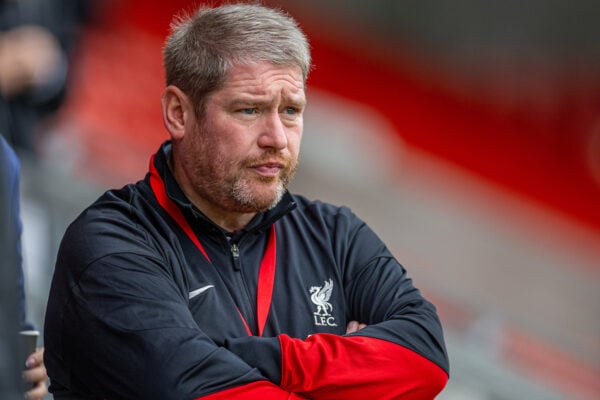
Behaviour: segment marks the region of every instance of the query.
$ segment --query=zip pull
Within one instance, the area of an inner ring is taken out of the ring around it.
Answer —
[[[239,253],[239,249],[237,245],[238,244],[233,243],[230,248],[232,255],[235,270],[239,271],[241,268],[240,269]]]

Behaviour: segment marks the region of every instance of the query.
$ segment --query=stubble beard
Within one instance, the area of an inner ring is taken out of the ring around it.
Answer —
[[[285,168],[281,170],[277,177],[264,177],[244,176],[244,172],[249,170],[245,167],[241,167],[241,173],[235,178],[230,186],[230,198],[234,201],[239,212],[259,212],[266,211],[275,207],[281,200],[286,191],[289,184],[293,178],[298,163],[294,161],[288,161]],[[275,179],[277,182],[274,190],[264,187],[256,187],[271,184]]]
[[[289,159],[281,160],[285,166],[276,177],[266,177],[255,174],[251,169],[251,165],[255,165],[260,162],[255,159],[250,159],[240,163],[232,164],[222,160],[218,160],[210,165],[196,163],[194,170],[197,177],[203,177],[202,182],[198,182],[196,191],[215,206],[229,212],[248,213],[266,211],[276,206],[281,200],[296,171],[298,160]],[[232,175],[227,175],[227,171],[237,171]],[[274,181],[276,181],[276,187],[272,188]],[[209,151],[214,149],[204,149]]]
[[[217,207],[230,212],[247,213],[266,211],[276,206],[281,200],[295,174],[300,159],[271,154],[267,152],[260,157],[248,159],[238,163],[228,162],[221,156],[207,164],[193,160],[189,160],[196,177],[203,177],[202,182],[197,182],[196,189],[197,193]],[[251,171],[253,165],[261,164],[261,160],[275,158],[284,165],[277,176],[271,177],[260,176]],[[199,154],[218,154],[218,150],[210,143],[196,146],[199,150]],[[206,137],[207,127],[202,125],[198,130],[196,140]],[[274,181],[277,181],[275,189],[270,188]],[[233,174],[229,174],[228,171],[237,171]]]

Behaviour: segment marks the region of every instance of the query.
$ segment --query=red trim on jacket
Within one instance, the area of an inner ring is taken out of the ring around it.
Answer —
[[[282,358],[281,381],[280,387],[288,391],[304,394],[313,399],[389,399],[420,400],[433,399],[444,387],[448,379],[446,372],[434,363],[411,350],[388,341],[361,336],[340,336],[329,334],[315,334],[304,340],[290,338],[286,335],[279,335]]]

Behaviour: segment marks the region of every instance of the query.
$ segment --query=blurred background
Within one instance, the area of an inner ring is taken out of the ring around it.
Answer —
[[[291,12],[311,39],[315,67],[310,76],[301,166],[291,190],[350,207],[379,233],[425,295],[435,303],[444,324],[451,363],[451,379],[441,400],[600,399],[600,23],[600,3],[592,0],[475,1],[475,0],[265,1]],[[57,248],[68,223],[105,190],[144,178],[150,156],[168,136],[162,125],[159,101],[164,84],[160,51],[173,13],[193,9],[199,1],[65,0],[1,1],[0,63],[21,70],[17,61],[7,63],[5,34],[18,25],[33,22],[51,34],[31,47],[41,66],[22,91],[0,79],[2,130],[16,148],[22,161],[22,204],[24,260],[29,320],[42,330],[45,306]]]

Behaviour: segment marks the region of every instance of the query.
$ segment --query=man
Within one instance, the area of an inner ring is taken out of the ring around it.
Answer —
[[[163,121],[171,137],[150,160],[150,171],[143,181],[104,194],[68,228],[60,248],[48,303],[45,330],[46,362],[55,398],[201,399],[385,399],[431,399],[446,385],[448,365],[441,329],[434,307],[421,296],[403,269],[369,227],[348,210],[287,193],[286,188],[296,169],[306,101],[305,85],[311,62],[307,42],[294,20],[280,12],[259,5],[232,5],[199,10],[193,17],[178,22],[163,49],[167,85],[162,98]]]
[[[2,254],[3,268],[12,268],[14,273],[5,275],[11,277],[16,275],[17,279],[12,285],[17,287],[19,323],[19,328],[13,330],[16,335],[16,330],[33,328],[26,322],[25,313],[25,299],[24,280],[21,261],[21,232],[19,182],[20,165],[16,154],[0,134],[0,168],[1,178],[0,195],[2,196],[0,204],[7,209],[2,209],[2,216],[7,215],[8,219],[0,237],[2,244],[12,247],[12,249],[4,248]],[[25,399],[42,399],[47,393],[46,381],[47,377],[46,371],[43,361],[44,348],[40,348],[31,354],[23,354],[28,357],[22,361],[26,368],[22,373],[24,385],[27,389],[25,393]],[[18,340],[15,334],[14,341]],[[6,280],[3,284],[9,284]],[[2,303],[2,307],[7,306]]]

